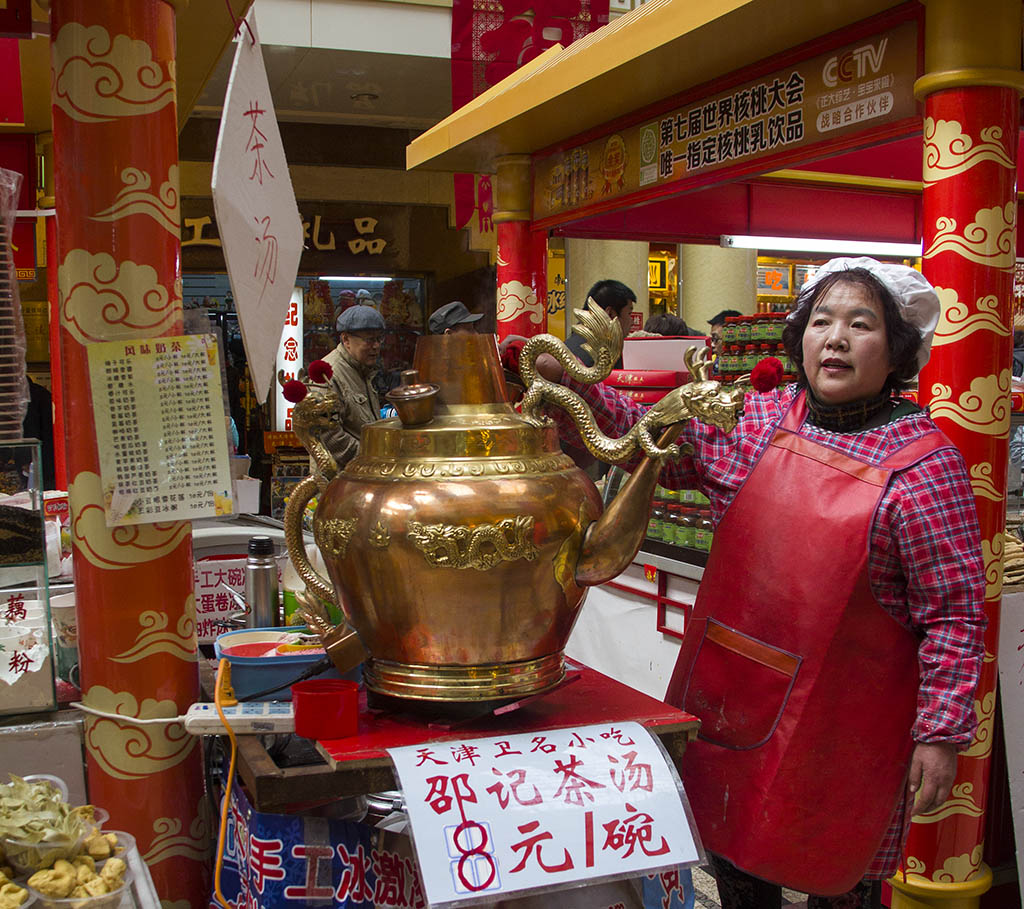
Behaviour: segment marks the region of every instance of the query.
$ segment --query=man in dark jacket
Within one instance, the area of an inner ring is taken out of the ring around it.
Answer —
[[[627,286],[618,280],[606,279],[593,284],[586,297],[591,298],[614,320],[618,320],[622,328],[623,339],[632,331],[631,316],[637,295]],[[593,358],[583,349],[584,339],[574,331],[566,339],[565,344],[581,362],[588,367],[593,365]],[[621,355],[612,368],[619,369],[623,368]]]

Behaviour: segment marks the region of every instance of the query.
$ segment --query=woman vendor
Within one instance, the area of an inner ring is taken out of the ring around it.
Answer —
[[[784,345],[799,368],[799,383],[746,397],[739,425],[730,433],[691,420],[678,441],[692,445],[695,453],[663,467],[659,483],[668,488],[700,488],[709,496],[716,524],[715,540],[665,699],[702,719],[700,737],[687,749],[681,771],[702,839],[710,857],[724,909],[764,909],[781,904],[780,884],[811,894],[808,908],[880,906],[880,882],[896,871],[911,812],[931,812],[947,798],[956,773],[957,751],[968,747],[975,729],[974,697],[983,656],[984,580],[979,529],[970,482],[962,456],[921,409],[897,396],[928,359],[940,301],[929,283],[912,268],[864,259],[832,259],[802,290],[786,323]],[[566,383],[589,402],[604,433],[619,436],[646,409],[604,385],[588,386],[561,377],[560,366],[545,358],[536,365],[547,378]]]

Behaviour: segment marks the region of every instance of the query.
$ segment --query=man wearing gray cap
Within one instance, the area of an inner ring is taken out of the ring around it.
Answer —
[[[327,384],[337,394],[340,404],[340,424],[324,434],[322,440],[341,469],[358,452],[362,425],[380,419],[380,400],[372,381],[378,370],[378,361],[385,328],[385,321],[377,310],[369,306],[357,305],[343,311],[336,321],[341,343],[324,358],[333,371]]]
[[[428,321],[429,329],[432,334],[443,334],[463,332],[476,332],[474,323],[484,317],[482,313],[472,314],[461,301],[453,301],[438,308],[430,317]]]

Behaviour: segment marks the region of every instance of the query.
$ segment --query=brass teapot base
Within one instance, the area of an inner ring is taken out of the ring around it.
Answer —
[[[374,694],[402,700],[409,706],[414,702],[430,702],[422,705],[428,709],[446,704],[491,702],[498,703],[541,693],[558,685],[566,675],[562,654],[558,652],[536,659],[522,661],[465,665],[441,664],[413,664],[371,659],[364,664],[364,681],[368,691]]]

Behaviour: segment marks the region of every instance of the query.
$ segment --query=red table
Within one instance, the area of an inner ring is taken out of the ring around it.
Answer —
[[[239,773],[249,790],[255,808],[262,811],[294,811],[312,803],[396,789],[397,785],[386,748],[488,736],[521,733],[592,724],[636,721],[658,736],[676,763],[681,757],[687,743],[695,737],[700,722],[694,717],[589,668],[568,664],[567,682],[551,692],[524,700],[517,710],[451,725],[433,724],[421,718],[366,710],[365,695],[361,701],[358,733],[351,737],[315,743],[329,764],[289,768],[277,767],[256,735],[239,737]]]

